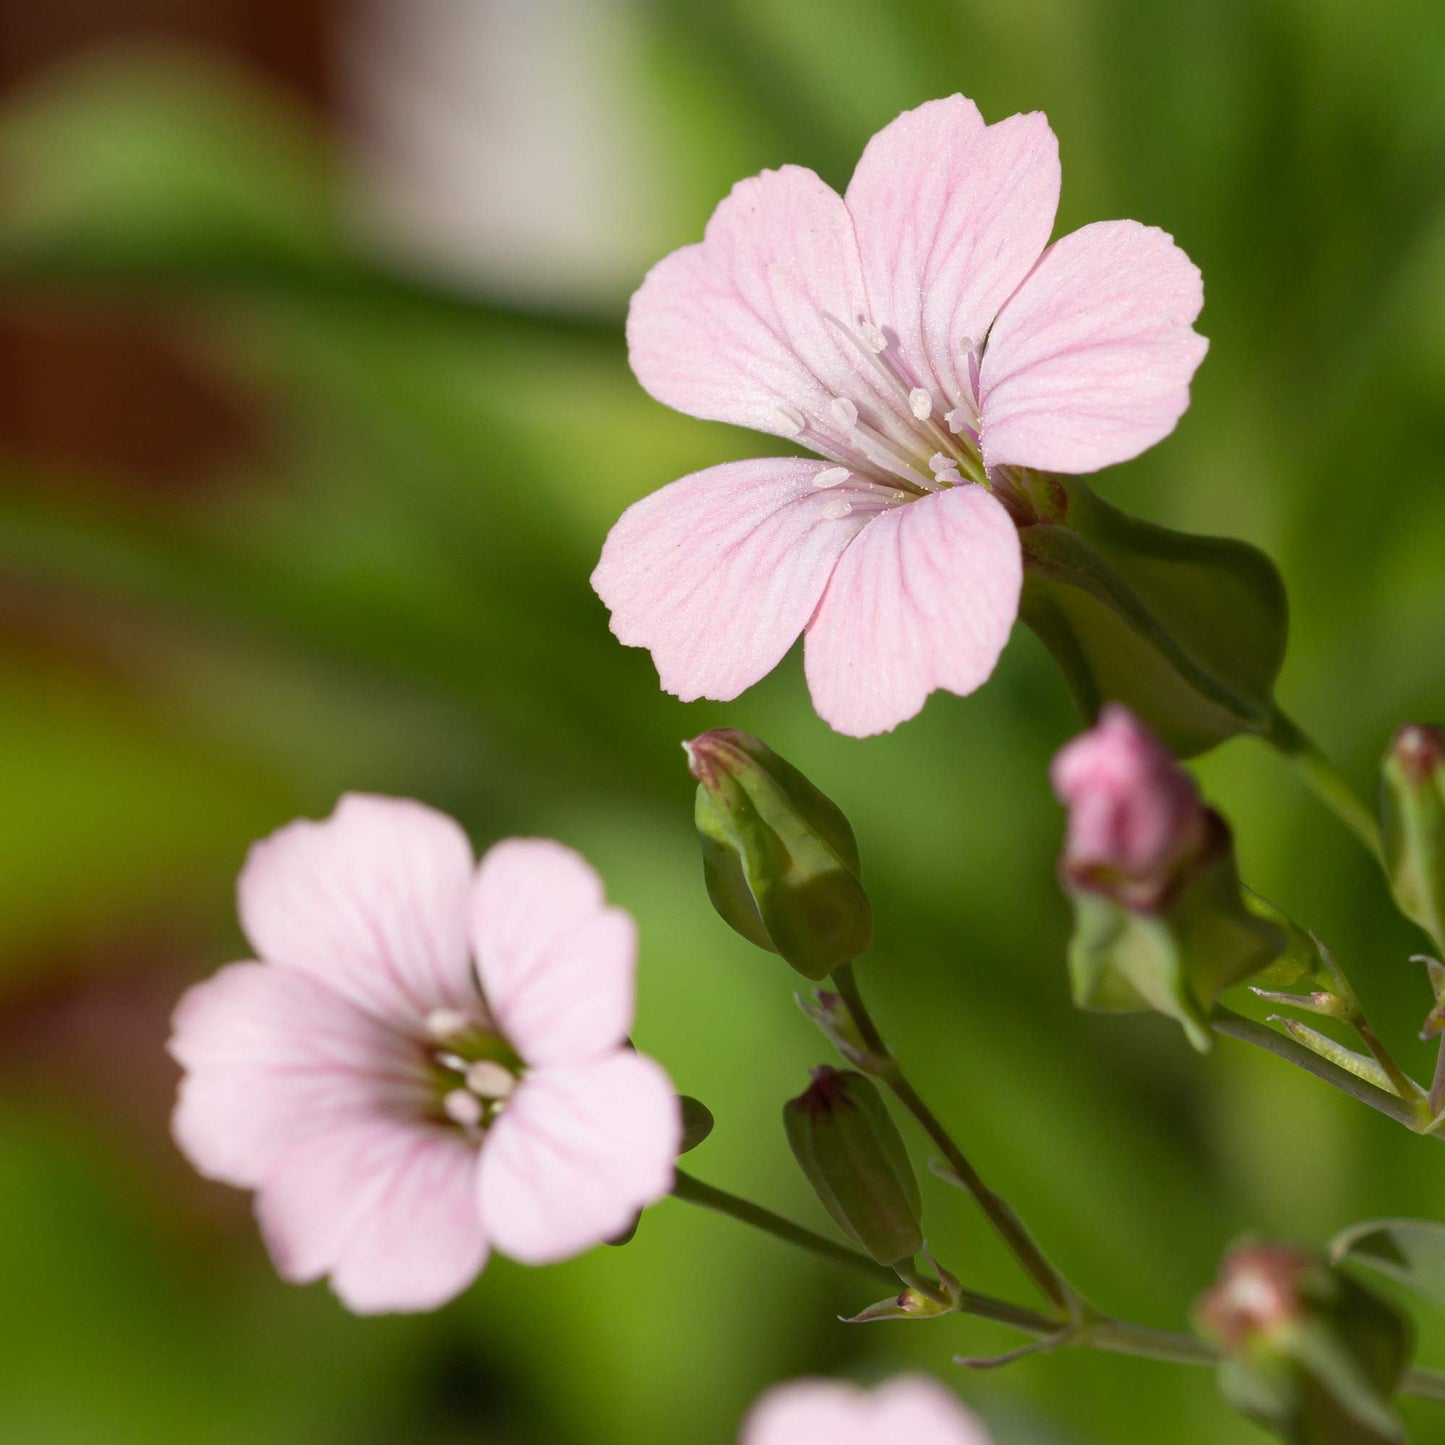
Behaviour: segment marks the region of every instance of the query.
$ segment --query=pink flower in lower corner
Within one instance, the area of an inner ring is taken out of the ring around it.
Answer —
[[[823,1380],[800,1380],[773,1388],[756,1403],[744,1423],[739,1445],[896,1445],[992,1445],[984,1426],[941,1384],[927,1376],[907,1375],[895,1378],[870,1391],[846,1383]]]
[[[445,1303],[473,1281],[493,1248],[531,1265],[561,1260],[624,1232],[640,1209],[670,1192],[681,1131],[679,1102],[663,1069],[625,1045],[634,1010],[635,926],[629,914],[605,903],[599,877],[579,855],[552,840],[514,839],[498,843],[476,866],[468,839],[453,819],[413,801],[350,794],[326,822],[295,822],[253,847],[239,882],[240,920],[259,961],[232,964],[186,993],[175,1012],[171,1051],[185,1071],[173,1124],[176,1140],[201,1174],[256,1191],[256,1215],[277,1268],[286,1279],[303,1283],[327,1275],[343,1303],[360,1313],[423,1310]]]
[[[990,676],[1017,614],[1022,572],[1016,522],[1029,519],[1029,471],[1084,473],[1130,459],[1167,435],[1189,403],[1189,382],[1208,345],[1191,327],[1203,303],[1199,271],[1164,232],[1128,220],[1091,224],[1048,246],[1061,186],[1056,139],[1042,114],[1017,115],[986,126],[974,104],[958,94],[903,114],[870,140],[842,197],[809,170],[791,165],[741,182],[716,210],[702,239],[656,264],[632,300],[627,330],[633,371],[653,397],[683,412],[778,435],[813,450],[827,465],[799,456],[728,463],[687,476],[631,507],[612,530],[592,579],[621,642],[651,650],[663,688],[683,698],[731,699],[769,672],[803,632],[806,676],[817,712],[839,732],[860,736],[888,730],[917,713],[935,688],[968,694]]]

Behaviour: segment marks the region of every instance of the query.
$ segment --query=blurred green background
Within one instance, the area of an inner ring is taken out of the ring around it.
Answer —
[[[1077,725],[1043,649],[1021,628],[990,686],[968,701],[942,695],[893,735],[859,743],[832,735],[811,712],[796,656],[735,704],[684,706],[659,692],[648,656],[616,645],[586,577],[624,505],[686,471],[777,444],[664,412],[630,378],[619,326],[628,293],[652,259],[695,237],[736,178],[790,160],[841,186],[866,138],[901,109],[960,88],[991,118],[1040,107],[1061,136],[1065,181],[1059,228],[1125,215],[1168,228],[1204,269],[1211,351],[1176,435],[1097,485],[1109,499],[1166,524],[1247,537],[1281,563],[1295,615],[1281,698],[1365,789],[1395,723],[1445,715],[1445,15],[1439,0],[888,0],[375,0],[331,7],[309,40],[319,64],[287,68],[292,6],[217,6],[274,20],[264,52],[170,19],[187,7],[105,5],[107,35],[209,40],[199,48],[98,46],[78,23],[32,64],[11,64],[0,132],[0,465],[0,1439],[9,1445],[726,1442],[759,1389],[800,1373],[936,1369],[992,1422],[1001,1445],[1223,1445],[1263,1438],[1217,1403],[1207,1372],[1077,1353],[966,1376],[948,1360],[1013,1342],[974,1321],[845,1328],[869,1285],[672,1201],[650,1211],[632,1244],[538,1272],[496,1262],[464,1300],[433,1317],[355,1320],[325,1292],[276,1280],[239,1193],[195,1179],[167,1139],[166,1015],[184,985],[243,953],[231,885],[249,841],[356,788],[415,795],[458,815],[480,846],[515,831],[559,836],[590,855],[643,930],[639,1042],[719,1116],[693,1172],[825,1228],[786,1150],[777,1110],[827,1051],[791,1002],[795,979],[712,916],[700,881],[680,739],[722,722],[748,727],[804,768],[854,819],[881,925],[862,977],[885,1029],[978,1163],[1088,1294],[1119,1314],[1178,1328],[1226,1244],[1248,1229],[1319,1241],[1355,1218],[1445,1209],[1445,1151],[1235,1043],[1199,1059],[1163,1020],[1078,1016],[1068,1004],[1047,758]],[[1236,823],[1246,878],[1333,944],[1383,1030],[1421,1072],[1425,981],[1368,860],[1261,745],[1239,740],[1201,762],[1206,788]],[[962,1198],[927,1181],[931,1242],[971,1287],[1028,1298]],[[1445,1410],[1410,1407],[1414,1440],[1445,1440]],[[1425,1318],[1421,1360],[1445,1365],[1445,1328]],[[39,10],[8,4],[10,42]]]

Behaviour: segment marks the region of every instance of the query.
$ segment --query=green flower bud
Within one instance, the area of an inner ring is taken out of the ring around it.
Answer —
[[[1381,806],[1383,843],[1392,890],[1400,909],[1445,948],[1445,732],[1441,728],[1411,724],[1400,729],[1384,759]]]
[[[781,955],[796,971],[815,981],[867,950],[872,940],[872,909],[859,877],[860,865],[853,830],[840,810],[798,771],[750,734],[734,729],[718,729],[685,743],[690,770],[698,782],[695,816],[709,895],[718,914],[736,931],[760,947]]]
[[[814,1070],[812,1086],[784,1106],[784,1122],[792,1151],[822,1202],[842,1230],[879,1262],[889,1266],[910,1258],[922,1248],[921,1197],[918,1184],[901,1137],[876,1086],[863,1074],[824,1067]]]
[[[1410,1356],[1414,1338],[1408,1321],[1389,1304],[1313,1251],[1286,1245],[1255,1243],[1238,1246],[1225,1258],[1217,1284],[1198,1302],[1195,1316],[1201,1332],[1218,1342],[1224,1356],[1219,1373],[1221,1391],[1234,1407],[1293,1445],[1383,1445],[1404,1440],[1403,1428],[1392,1403]]]

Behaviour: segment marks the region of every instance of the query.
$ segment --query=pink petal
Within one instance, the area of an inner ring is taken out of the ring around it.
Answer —
[[[1198,269],[1165,232],[1129,220],[1091,224],[1057,241],[1004,308],[991,332],[982,364],[982,445],[988,465],[1013,464],[1079,474],[1131,459],[1169,434],[1189,403],[1189,383],[1209,344],[1190,328],[1203,304],[1202,281]]]
[[[631,364],[641,384],[658,400],[685,413],[791,437],[800,434],[793,412],[816,422],[827,417],[831,399],[876,386],[872,367],[827,313],[854,328],[866,314],[866,299],[852,222],[841,198],[812,172],[794,165],[741,181],[713,213],[702,242],[674,252],[653,267],[631,302],[627,328]]]
[[[805,670],[816,711],[837,731],[856,737],[887,731],[917,713],[933,689],[969,694],[989,677],[1006,642],[1017,612],[1023,575],[1017,531],[1004,508],[983,487],[967,483],[886,511],[867,527],[840,560],[806,635]]]
[[[869,141],[845,196],[854,220],[874,322],[897,337],[898,352],[921,385],[932,392],[940,414],[972,397],[965,340],[981,343],[998,310],[1039,259],[1052,230],[1061,185],[1057,141],[1042,113],[1017,115],[985,128],[973,103],[957,95],[905,113]]]
[[[380,1111],[421,1109],[427,1094],[422,1061],[411,1043],[304,972],[280,966],[240,962],[185,993],[174,1015],[170,1052],[188,1072],[181,1085],[172,1128],[179,1146],[202,1174],[247,1188],[257,1185],[279,1155],[298,1140]]]
[[[551,1066],[532,1073],[523,1082],[484,1140],[478,1183],[480,1206],[486,1234],[496,1248],[525,1263],[542,1264],[566,1258],[624,1232],[639,1209],[671,1192],[674,1161],[681,1139],[680,1109],[669,1078],[654,1061],[630,1051],[620,1051],[602,1060],[579,1066]]]
[[[548,839],[513,839],[497,844],[484,856],[475,881],[471,904],[473,946],[489,1008],[507,1038],[528,1063],[579,1062],[616,1049],[625,1039],[634,1013],[636,929],[630,914],[604,903],[602,880],[578,853]]]
[[[462,1291],[484,1266],[488,1250],[475,1202],[476,1148],[458,1132],[413,1121],[380,1117],[337,1129],[298,1144],[281,1157],[256,1196],[257,1217],[279,1272],[291,1282],[307,1282],[329,1272],[336,1295],[357,1314],[435,1309]]]
[[[430,1011],[445,1007],[465,1010],[476,1006],[467,942],[467,906],[473,863],[470,845],[460,827],[445,815],[414,801],[356,794],[344,797],[329,820],[294,822],[253,847],[238,884],[242,925],[261,958],[308,971],[375,1015],[415,1029]]]
[[[812,483],[827,468],[820,462],[797,459],[759,459],[723,464],[687,476],[631,506],[612,528],[591,582],[612,613],[612,630],[623,644],[650,649],[664,689],[689,702],[699,697],[730,700],[771,671],[784,656],[812,614],[840,554],[871,515],[871,506],[849,485],[821,490]],[[854,509],[841,517],[835,515],[846,502]]]
[[[911,1445],[992,1445],[981,1423],[940,1383],[923,1375],[904,1375],[890,1380],[871,1392],[846,1383],[822,1380],[801,1380],[775,1387],[756,1403],[744,1423],[740,1445],[882,1445],[886,1442],[907,1441]]]

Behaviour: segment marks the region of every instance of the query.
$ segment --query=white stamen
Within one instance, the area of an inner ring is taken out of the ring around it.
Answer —
[[[845,398],[836,397],[832,400],[830,409],[834,418],[846,429],[852,429],[858,422],[858,408],[852,401]]]
[[[912,389],[909,394],[910,407],[915,418],[921,421],[926,419],[931,415],[933,408],[932,398],[927,390],[921,387]]]
[[[815,475],[812,481],[813,486],[821,490],[829,489],[842,484],[848,480],[851,474],[849,468],[839,466],[822,470]]]
[[[866,346],[876,354],[881,353],[887,349],[888,341],[881,329],[871,322],[865,320],[860,323],[859,329]]]
[[[466,1128],[473,1128],[480,1123],[483,1113],[483,1104],[475,1095],[463,1089],[456,1089],[449,1092],[443,1097],[442,1104],[445,1113],[456,1123]]]
[[[935,473],[935,481],[953,486],[963,485],[963,479],[956,466],[950,469]]]
[[[510,1095],[516,1086],[516,1077],[503,1065],[493,1060],[481,1060],[472,1064],[467,1070],[465,1076],[467,1087],[474,1094],[486,1099],[501,1099]]]
[[[821,510],[821,515],[826,519],[835,520],[847,517],[853,510],[852,503],[842,497],[829,501]]]
[[[968,354],[972,352],[976,349],[977,343],[971,336],[965,335],[959,342],[959,349],[961,353]]]
[[[937,451],[929,460],[929,466],[935,476],[944,471],[957,467],[957,460],[950,455]]]
[[[806,419],[802,413],[792,406],[785,404],[779,404],[775,409],[780,423],[790,436],[799,436],[806,428]]]
[[[466,1033],[472,1026],[471,1020],[460,1011],[448,1008],[442,1008],[431,1011],[426,1017],[424,1025],[429,1036],[438,1042],[442,1042],[456,1038]]]
[[[949,411],[944,419],[951,433],[960,434],[970,423],[970,413],[964,408],[960,407]]]

